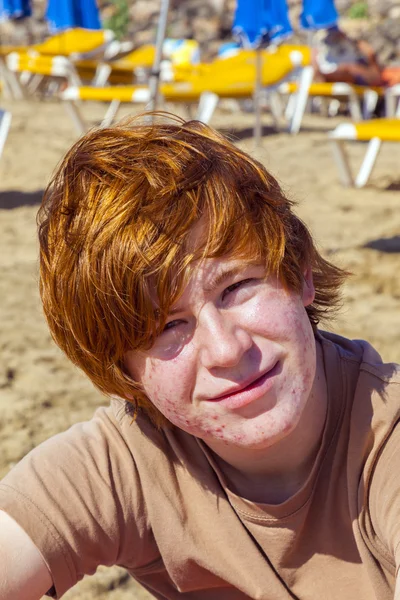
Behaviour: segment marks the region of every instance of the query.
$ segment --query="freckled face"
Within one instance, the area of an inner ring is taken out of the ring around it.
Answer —
[[[314,290],[310,274],[306,276],[302,296],[287,292],[277,280],[265,277],[264,267],[226,259],[207,259],[196,268],[183,294],[168,321],[166,327],[149,351],[129,351],[126,356],[126,367],[133,379],[141,382],[148,397],[166,418],[181,429],[202,439],[211,446],[220,443],[257,450],[271,446],[290,434],[297,425],[312,390],[316,367],[316,356],[314,336],[305,308],[313,300]]]

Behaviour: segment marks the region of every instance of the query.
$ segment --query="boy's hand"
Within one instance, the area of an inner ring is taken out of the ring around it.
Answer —
[[[20,526],[6,513],[0,509],[0,600],[39,600],[53,585],[51,576],[42,556],[30,538]]]

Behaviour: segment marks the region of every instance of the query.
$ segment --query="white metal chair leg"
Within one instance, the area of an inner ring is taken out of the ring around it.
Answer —
[[[3,64],[0,59],[0,67],[1,75],[4,81],[6,81],[7,87],[10,91],[13,98],[17,100],[21,100],[25,97],[25,93],[23,88],[17,76],[13,71],[9,70],[7,66]]]
[[[212,92],[203,92],[200,97],[197,112],[197,120],[201,121],[206,124],[210,121],[219,101],[219,96]]]
[[[356,94],[353,90],[349,90],[349,108],[351,116],[353,121],[361,121],[362,119],[362,114],[359,100]]]
[[[102,121],[101,126],[102,127],[108,127],[111,125],[115,118],[119,109],[120,105],[120,101],[118,100],[112,100]]]
[[[286,120],[289,121],[293,118],[293,116],[296,104],[296,95],[294,94],[290,94],[287,103],[284,115]]]
[[[2,67],[1,62],[0,63],[0,83],[2,87],[1,90],[3,97],[7,99],[15,99],[14,93],[12,88],[9,83],[5,72],[5,68]]]
[[[335,162],[336,162],[339,172],[339,177],[340,181],[344,186],[349,187],[353,186],[354,183],[349,163],[348,156],[342,141],[337,139],[331,138],[330,140],[333,152]]]
[[[11,124],[11,114],[9,111],[5,111],[0,109],[0,157],[1,157]]]
[[[289,129],[290,133],[298,133],[300,129],[308,99],[309,89],[314,77],[314,69],[310,65],[302,69],[299,79],[298,90],[296,94],[295,105]]]
[[[38,89],[44,78],[42,75],[38,74],[33,75],[30,73],[25,72],[21,74],[21,82],[22,80],[22,75],[26,74],[30,76],[28,80],[26,81],[25,85],[28,90],[29,94],[34,94]]]
[[[274,89],[269,92],[268,96],[270,109],[270,110],[276,124],[278,124],[280,119],[282,118],[283,110],[282,101],[281,97],[277,91]]]
[[[370,119],[377,105],[379,96],[377,92],[371,89],[364,90],[363,99],[363,119]]]
[[[385,113],[386,117],[391,118],[398,118],[400,115],[400,104],[399,100],[400,94],[400,84],[397,84],[391,87],[390,87],[385,90]]]
[[[393,118],[395,114],[396,110],[396,99],[392,92],[390,88],[386,90],[385,91],[385,113],[386,117],[391,118]]]
[[[110,65],[106,63],[99,63],[96,68],[95,76],[92,81],[92,85],[99,87],[104,87],[107,82],[109,78],[112,69]]]
[[[375,137],[376,138],[372,138],[368,144],[368,148],[359,171],[355,179],[355,186],[359,188],[364,187],[368,181],[376,161],[382,143],[379,138]]]
[[[340,102],[338,99],[334,98],[330,100],[328,106],[328,115],[331,117],[337,116],[340,106]]]
[[[76,130],[79,135],[83,135],[87,130],[87,125],[82,117],[78,108],[75,102],[71,100],[65,99],[63,103],[67,112],[71,118],[74,124]]]

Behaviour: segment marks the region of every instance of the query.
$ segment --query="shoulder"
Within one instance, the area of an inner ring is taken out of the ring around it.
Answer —
[[[384,384],[393,384],[393,392],[397,390],[396,385],[400,383],[400,365],[395,363],[385,363],[377,350],[367,341],[360,339],[349,339],[339,335],[328,332],[320,331],[317,338],[321,341],[324,348],[325,364],[328,369],[332,368],[335,362],[339,362],[344,376],[348,375],[353,378],[355,384],[359,385],[364,383],[364,378],[368,386],[372,389],[376,388],[380,389]]]
[[[371,525],[370,530],[374,533],[375,543],[382,553],[387,555],[390,561],[399,565],[400,561],[400,476],[398,468],[400,457],[400,423],[396,424],[381,447],[372,471],[368,488],[368,513],[367,518]]]
[[[344,412],[347,416],[345,420],[348,431],[349,458],[352,468],[359,470],[366,468],[370,470],[382,446],[387,440],[400,418],[400,366],[393,363],[384,363],[378,352],[365,340],[350,340],[333,334],[322,332],[321,337],[323,345],[328,388],[332,397],[343,406]]]

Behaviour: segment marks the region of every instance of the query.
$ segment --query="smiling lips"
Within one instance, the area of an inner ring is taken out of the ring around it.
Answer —
[[[239,408],[246,405],[262,396],[269,391],[273,384],[273,378],[279,371],[279,361],[277,361],[272,368],[267,371],[256,379],[251,381],[224,394],[207,400],[232,409]]]

